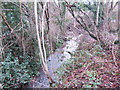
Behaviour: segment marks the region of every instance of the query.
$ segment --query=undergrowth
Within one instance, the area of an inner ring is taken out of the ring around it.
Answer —
[[[104,61],[106,57],[104,56],[106,55],[104,51],[102,50],[101,46],[97,45],[95,45],[95,47],[90,50],[80,50],[76,51],[76,54],[75,52],[71,59],[65,61],[65,62],[56,72],[56,73],[59,77],[58,79],[61,86],[60,87],[68,88],[70,87],[74,88],[78,87],[85,88],[94,88],[105,87],[109,87],[106,85],[107,86],[103,86],[104,81],[103,78],[105,78],[104,75],[106,76],[106,72],[112,72],[112,70],[108,70],[108,71],[106,70],[110,68],[105,66],[107,66],[107,63],[105,62]],[[114,72],[112,73],[117,74],[118,72]],[[111,82],[112,81],[107,82],[110,84]],[[110,74],[111,76],[109,77],[112,77],[112,74]],[[114,82],[116,80],[115,78]],[[117,71],[117,69],[115,70]],[[110,87],[112,87],[111,85]],[[117,76],[116,77],[117,79]],[[118,86],[118,83],[117,84]]]
[[[34,58],[33,58],[28,55],[27,55],[16,57],[11,53],[13,52],[8,52],[10,53],[7,53],[5,60],[1,62],[2,72],[0,75],[0,83],[1,83],[3,88],[14,88],[12,87],[16,88],[20,87],[20,85],[27,83],[31,80],[32,80],[33,77],[39,74],[40,62],[35,61]],[[23,62],[20,62],[20,58],[21,60]]]

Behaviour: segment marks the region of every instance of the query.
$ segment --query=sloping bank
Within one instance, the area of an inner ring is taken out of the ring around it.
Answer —
[[[57,82],[57,78],[58,78],[56,74],[54,72],[67,60],[71,58],[71,54],[73,54],[75,52],[79,45],[80,39],[83,35],[81,33],[78,37],[78,35],[76,36],[68,35],[67,37],[69,40],[63,43],[65,43],[65,46],[62,48],[57,49],[54,54],[50,55],[47,60],[48,62],[47,61],[48,65],[48,68],[51,76],[55,82]],[[42,70],[43,69],[41,69],[39,77],[34,81],[30,87],[35,88],[45,88],[50,87],[50,85],[46,76]]]

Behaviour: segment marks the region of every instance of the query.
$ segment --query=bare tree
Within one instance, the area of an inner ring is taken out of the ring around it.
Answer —
[[[94,12],[94,16],[96,19],[94,20],[90,15],[89,17],[88,13],[83,10],[83,9],[76,5],[77,4],[76,2],[72,5],[70,5],[66,0],[66,5],[69,11],[73,17],[80,25],[86,32],[88,32],[89,35],[100,43],[102,47],[106,46],[106,40],[105,42],[106,37],[105,37],[104,33],[109,31],[109,27],[108,22],[110,21],[108,21],[110,16],[110,12],[117,6],[118,2],[114,3],[116,4],[110,8],[110,6],[109,8],[110,2],[105,3],[103,2],[99,2],[101,1],[97,2],[94,3],[99,6],[96,7],[96,12]],[[73,7],[78,9],[80,11],[78,11],[80,14],[79,13],[78,18],[74,13]],[[92,28],[91,29],[87,23],[88,21],[91,22],[91,26],[94,28]],[[87,18],[85,18],[79,15],[82,14]],[[99,25],[100,19],[102,19],[102,23],[100,24]],[[102,14],[99,12],[105,13],[103,15],[99,15]],[[100,8],[102,8],[101,11],[100,10]],[[89,7],[88,5],[85,6]]]
[[[42,35],[42,40],[41,38],[39,32],[40,34],[38,27],[38,21],[37,8],[37,0],[35,0],[34,5],[35,18],[36,28],[37,35],[38,43],[40,53],[39,57],[40,56],[42,62],[42,66],[44,71],[48,78],[51,83],[55,83],[54,82],[49,73],[46,60],[46,54],[44,42],[44,21],[45,11],[47,3],[44,4],[43,8],[42,21],[41,25]],[[43,48],[42,46],[43,43]],[[41,44],[41,42],[42,42],[42,43]]]

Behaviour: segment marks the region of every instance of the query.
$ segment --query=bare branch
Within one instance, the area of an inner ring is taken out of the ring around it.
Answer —
[[[113,7],[109,9],[109,14],[118,4],[118,2],[116,2],[114,6],[111,6]]]
[[[0,14],[0,17],[1,15],[5,23],[10,30],[11,32],[9,33],[15,35],[18,40],[19,40],[19,36],[16,34],[14,34],[14,31],[9,24],[6,19],[4,15]]]
[[[23,53],[25,56],[25,51],[24,38],[24,33],[23,26],[22,13],[23,12],[22,9],[22,3],[20,1],[20,21],[22,33],[21,37],[22,35],[22,41]]]
[[[0,14],[0,15],[3,19],[8,28],[9,28],[11,32],[12,34],[14,30],[13,30],[7,21],[4,15]]]
[[[87,26],[82,18],[82,17],[79,16],[82,22],[82,24],[74,14],[72,9],[70,8],[72,7],[67,7],[67,8],[73,17],[73,19],[74,17],[76,21],[83,27],[85,31],[87,31],[90,36],[96,40],[98,40],[96,36],[91,32],[89,30],[88,26]],[[67,5],[70,5],[67,3],[66,1]]]

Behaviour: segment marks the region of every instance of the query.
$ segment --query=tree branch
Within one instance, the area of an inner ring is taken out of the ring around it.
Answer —
[[[14,31],[9,24],[6,19],[4,15],[0,14],[0,15],[3,19],[5,23],[10,30],[11,32],[9,33],[15,35],[18,40],[19,40],[19,36],[16,34],[14,34]]]
[[[40,56],[42,61],[42,66],[45,73],[47,75],[48,79],[50,82],[55,83],[51,77],[48,70],[47,63],[45,62],[44,52],[42,51],[42,43],[41,43],[41,39],[40,39],[39,30],[38,30],[37,0],[35,0],[35,2],[34,1],[35,23],[36,23],[36,32],[37,32],[38,46],[39,46]],[[43,12],[44,12],[44,9],[45,9],[45,5],[43,9]],[[44,16],[44,13],[43,13],[43,16]],[[45,28],[42,28],[42,30]],[[43,37],[42,40],[43,40]],[[43,17],[42,18],[43,18]],[[42,19],[43,20],[43,19]],[[44,33],[43,33],[44,34]]]
[[[94,38],[95,40],[98,40],[97,37],[93,33],[89,31],[89,27],[86,24],[81,16],[79,16],[82,22],[82,23],[78,19],[77,17],[75,17],[74,13],[73,13],[73,11],[71,7],[67,7],[72,16],[73,16],[73,18],[75,18],[76,21],[84,28],[85,31],[87,31],[88,33],[92,38]],[[69,5],[66,1],[67,5]],[[83,24],[82,24],[83,23]]]
[[[109,13],[117,6],[118,2],[116,2],[114,6],[111,6],[113,7],[109,9]]]

